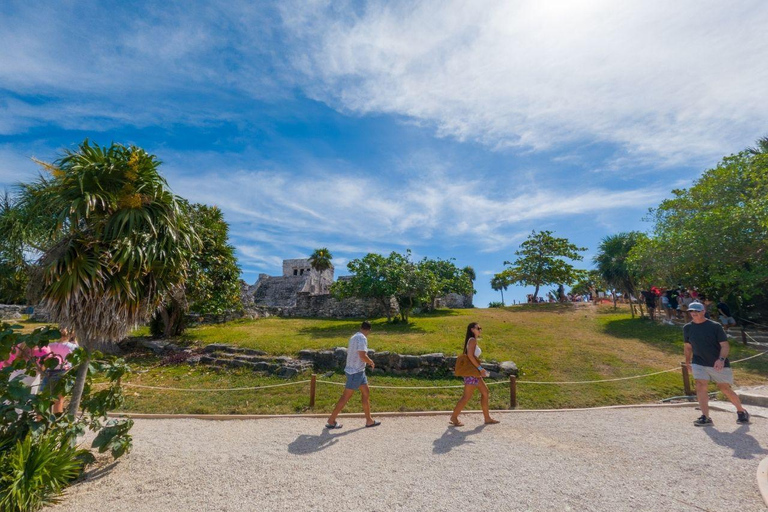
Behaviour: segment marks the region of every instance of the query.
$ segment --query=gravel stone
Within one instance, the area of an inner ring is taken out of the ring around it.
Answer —
[[[232,421],[180,420],[137,420],[133,430],[134,450],[114,465],[92,471],[85,480],[71,487],[62,503],[44,510],[68,512],[102,510],[114,512],[282,510],[294,512],[327,510],[440,511],[468,508],[480,510],[658,512],[705,510],[765,511],[755,480],[758,463],[768,455],[768,420],[755,418],[750,426],[736,426],[734,414],[712,410],[715,427],[697,428],[691,424],[700,412],[691,407],[670,408],[608,409],[562,412],[515,411],[493,413],[502,423],[484,427],[480,413],[463,414],[464,428],[448,427],[446,416],[381,417],[382,426],[367,430],[361,417],[340,417],[343,428],[332,432],[323,428],[323,418],[290,418]]]

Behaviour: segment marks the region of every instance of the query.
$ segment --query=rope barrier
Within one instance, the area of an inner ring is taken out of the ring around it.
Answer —
[[[124,386],[145,389],[177,391],[202,392],[239,391],[273,388],[305,384],[312,380],[303,380],[301,381],[261,386],[230,388],[178,388],[164,387],[127,383],[123,383]],[[672,372],[680,371],[679,366],[665,370],[639,375],[625,377],[579,381],[539,381],[517,380],[517,384],[548,385],[574,385],[624,381],[638,379]],[[456,389],[465,387],[461,385],[433,386],[401,386],[369,385],[370,389],[422,390]],[[768,350],[736,361],[731,361],[731,365],[749,360],[768,354]],[[315,380],[319,383],[345,387],[345,383],[325,380]],[[508,381],[502,380],[485,384],[489,386],[507,384]],[[753,342],[757,342],[749,333],[746,334]]]
[[[124,386],[144,389],[165,390],[178,391],[201,392],[239,391],[273,388],[297,385],[312,382],[309,380],[304,380],[300,381],[270,385],[232,388],[177,388],[153,386],[129,383],[123,383]]]
[[[738,317],[740,321],[742,321],[750,323],[757,326],[762,327],[768,328],[768,326],[763,324],[758,323],[744,318]]]

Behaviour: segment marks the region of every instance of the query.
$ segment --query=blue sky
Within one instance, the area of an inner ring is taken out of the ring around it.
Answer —
[[[223,6],[203,2],[0,2],[0,186],[7,187],[37,174],[30,157],[51,160],[87,137],[96,142],[136,144],[158,155],[173,191],[191,200],[220,206],[225,213],[246,281],[253,283],[259,273],[279,274],[281,259],[308,256],[314,248],[329,247],[339,275],[348,261],[368,253],[412,250],[415,256],[450,258],[477,269],[476,306],[499,298],[487,283],[531,231],[547,229],[588,248],[582,267],[587,268],[601,238],[615,232],[649,228],[643,214],[678,187],[686,187],[724,155],[740,150],[767,134],[768,5],[761,1],[723,2],[699,1],[404,2],[230,1]],[[523,298],[527,290],[518,287],[505,293],[507,300]]]

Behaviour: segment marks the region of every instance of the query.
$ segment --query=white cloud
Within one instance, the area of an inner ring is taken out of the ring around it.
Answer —
[[[171,162],[166,170],[175,192],[194,201],[219,205],[242,243],[273,247],[273,252],[303,254],[317,247],[327,246],[346,255],[370,252],[383,252],[426,244],[475,246],[479,251],[494,252],[516,244],[546,220],[627,209],[643,209],[667,196],[668,185],[652,186],[635,190],[610,190],[602,188],[568,189],[544,189],[532,184],[523,189],[499,189],[505,192],[489,192],[487,184],[436,171],[394,183],[375,177],[357,178],[327,170],[301,175],[275,171],[243,170],[228,174],[226,180],[219,179],[223,171],[211,170],[195,175],[187,175]]]
[[[569,0],[538,2],[432,0],[427,2],[379,1],[356,10],[348,4],[295,2],[283,4],[284,20],[298,41],[293,64],[307,76],[305,86],[310,94],[343,110],[361,113],[390,113],[433,126],[440,135],[479,141],[492,147],[553,148],[569,142],[604,142],[618,144],[633,156],[659,163],[701,162],[744,147],[763,134],[768,113],[768,36],[768,4],[754,0],[735,4],[710,1],[661,1]]]

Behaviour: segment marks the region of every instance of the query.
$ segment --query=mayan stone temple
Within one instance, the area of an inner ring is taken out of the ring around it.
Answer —
[[[381,302],[373,299],[350,298],[341,300],[334,299],[330,293],[330,288],[334,281],[334,267],[319,272],[312,268],[309,259],[283,259],[282,276],[270,276],[266,274],[260,274],[258,280],[252,285],[244,285],[242,296],[244,306],[249,316],[255,317],[268,316],[342,318],[373,318],[386,315]],[[455,294],[450,294],[438,299],[438,307],[459,308],[473,307],[472,297]],[[399,310],[396,301],[392,298],[390,305],[393,314]],[[340,281],[348,277],[341,276]]]

